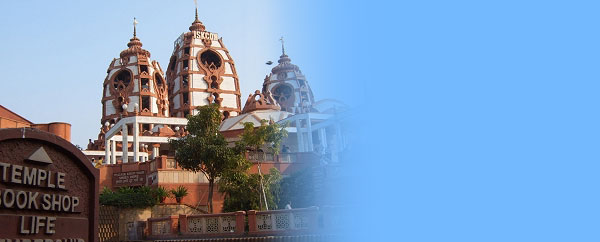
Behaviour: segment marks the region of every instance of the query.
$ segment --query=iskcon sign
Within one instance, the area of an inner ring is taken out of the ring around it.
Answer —
[[[97,241],[98,193],[98,172],[78,149],[67,141],[55,135],[34,129],[23,128],[19,129],[0,129],[0,225],[0,242],[11,241],[51,242],[64,241]]]
[[[194,39],[201,39],[214,41],[218,41],[219,38],[217,33],[214,33],[206,31],[192,31],[192,35]],[[174,46],[182,46],[184,38],[185,32],[183,35],[182,33],[174,43]]]

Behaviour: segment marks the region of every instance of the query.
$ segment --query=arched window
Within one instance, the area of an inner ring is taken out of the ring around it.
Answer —
[[[288,107],[293,106],[293,100],[294,98],[293,89],[290,85],[283,84],[279,85],[278,85],[272,89],[273,98],[283,107]]]
[[[157,73],[155,75],[155,81],[157,85],[158,86],[162,86],[164,82],[161,76]]]
[[[210,86],[212,89],[218,89],[219,87],[219,83],[218,85],[217,78],[218,80],[217,76],[213,75],[211,75],[210,78],[211,83]]]
[[[213,95],[213,103],[215,103],[219,105],[220,105],[220,101],[217,99],[219,99],[219,95],[220,94],[216,93],[211,94]]]
[[[113,81],[113,86],[116,88],[118,88],[118,82],[121,81],[126,87],[131,81],[132,77],[130,72],[126,70],[122,70],[118,72],[114,80]]]
[[[205,66],[210,69],[217,69],[221,67],[222,63],[222,62],[221,58],[219,54],[211,50],[208,50],[203,52],[200,56],[200,62]]]
[[[218,83],[216,81],[212,81],[210,86],[211,86],[212,89],[218,89],[219,87]]]

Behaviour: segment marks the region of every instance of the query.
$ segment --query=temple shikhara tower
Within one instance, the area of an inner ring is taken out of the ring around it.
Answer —
[[[103,108],[102,124],[108,123],[112,124],[123,115],[128,116],[128,115],[151,116],[165,117],[169,116],[168,108],[167,89],[163,73],[158,62],[150,59],[150,52],[142,48],[142,43],[136,36],[135,29],[133,37],[127,45],[129,47],[120,53],[120,58],[114,58],[107,70],[107,75],[103,85],[103,96],[102,100]]]
[[[168,65],[164,71],[157,61],[151,59],[150,51],[143,49],[141,40],[137,36],[135,18],[132,37],[127,44],[127,49],[121,51],[118,58],[113,59],[108,66],[106,78],[97,86],[102,89],[99,137],[91,141],[83,152],[100,168],[100,186],[112,188],[145,185],[155,187],[160,186],[170,189],[183,185],[189,192],[182,202],[192,207],[203,209],[207,206],[208,181],[204,175],[180,169],[174,157],[174,152],[169,145],[169,139],[175,139],[188,135],[186,116],[198,114],[196,108],[214,103],[218,104],[223,118],[220,130],[229,142],[235,142],[243,131],[244,123],[251,122],[258,127],[262,120],[287,125],[288,136],[282,143],[282,149],[279,154],[247,155],[247,159],[254,163],[249,172],[257,172],[256,164],[260,163],[265,171],[275,167],[285,176],[303,169],[319,167],[338,162],[340,152],[346,148],[346,141],[342,131],[343,127],[337,122],[339,115],[346,107],[343,103],[328,99],[317,101],[305,76],[286,53],[282,37],[281,55],[276,66],[267,74],[262,86],[250,93],[242,106],[240,82],[232,56],[217,33],[208,31],[205,25],[200,21],[196,9],[196,15],[188,30],[176,38],[172,47],[170,43],[163,48],[173,49]],[[223,201],[222,195],[215,194],[214,201],[215,211],[220,211]],[[131,175],[137,178],[131,183]],[[175,202],[171,197],[166,202]]]
[[[314,102],[313,94],[304,75],[303,75],[298,66],[291,63],[291,59],[286,55],[282,37],[282,54],[278,62],[279,64],[273,68],[270,74],[265,78],[263,86],[263,92],[270,92],[283,111],[293,112],[302,112],[302,113],[311,111],[310,109]]]
[[[173,53],[167,71],[167,81],[169,88],[170,111],[174,117],[185,117],[189,114],[196,114],[196,107],[218,102],[225,118],[238,115],[241,111],[240,91],[239,82],[233,59],[224,45],[222,38],[219,38],[217,33],[207,32],[205,27],[199,19],[196,10],[196,18],[189,28],[190,32],[183,33],[175,42]]]

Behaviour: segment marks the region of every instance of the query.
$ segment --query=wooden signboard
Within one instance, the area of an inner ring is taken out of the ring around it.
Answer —
[[[97,241],[98,213],[98,170],[94,168],[82,152],[69,142],[57,136],[40,130],[25,128],[0,130],[0,241],[29,241],[33,242],[82,241]]]

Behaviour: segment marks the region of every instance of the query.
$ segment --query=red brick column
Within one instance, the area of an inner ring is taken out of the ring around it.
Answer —
[[[188,224],[187,215],[185,214],[179,214],[179,218],[178,223],[179,221],[179,232],[184,235],[188,233]]]
[[[146,225],[146,227],[144,231],[145,235],[145,237],[149,237],[153,236],[152,233],[152,222],[153,224],[152,220],[148,219]]]
[[[160,169],[166,169],[167,167],[167,157],[163,155],[161,156],[156,157],[157,164],[157,168]]]
[[[257,232],[257,226],[256,215],[257,211],[255,210],[249,210],[247,213],[248,216],[249,232]]]
[[[245,226],[245,212],[243,211],[237,211],[236,213],[235,211],[236,223],[236,228],[234,233],[237,235],[242,235],[244,234]]]
[[[170,234],[174,235],[178,235],[178,224],[179,216],[175,215],[170,215],[172,216],[169,216],[171,223],[171,232]]]

